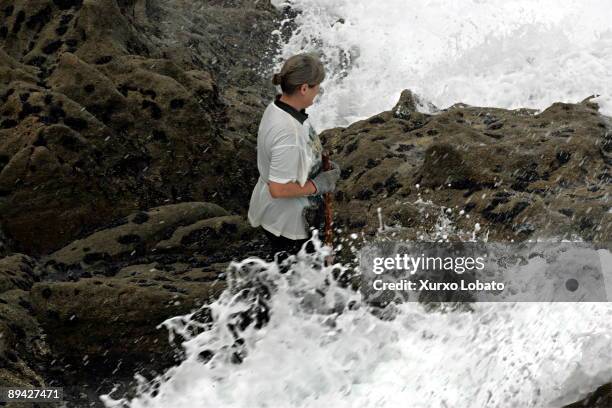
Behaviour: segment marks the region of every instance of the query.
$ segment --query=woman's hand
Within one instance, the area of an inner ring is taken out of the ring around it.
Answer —
[[[340,170],[339,166],[335,163],[330,161],[331,166],[332,164],[332,169],[327,171],[321,172],[312,180],[316,188],[316,194],[322,194],[335,191],[335,185],[337,181],[340,177]]]
[[[270,181],[268,183],[270,194],[273,198],[287,198],[322,194],[334,191],[336,186],[335,185],[340,176],[340,169],[336,162],[330,161],[332,168],[331,170],[320,172],[314,179],[310,179],[301,187],[297,182],[281,183]]]

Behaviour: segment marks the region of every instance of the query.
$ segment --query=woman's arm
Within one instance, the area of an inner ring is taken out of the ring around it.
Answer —
[[[280,183],[269,181],[268,183],[270,194],[273,198],[286,198],[303,196],[307,196],[316,193],[316,188],[313,182],[309,178],[302,188],[297,182]]]

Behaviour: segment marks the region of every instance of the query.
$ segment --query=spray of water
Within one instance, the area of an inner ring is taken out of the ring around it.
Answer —
[[[312,114],[313,123],[320,129],[343,126],[392,108],[403,89],[409,88],[442,109],[460,101],[477,106],[492,106],[511,109],[522,107],[542,109],[557,101],[576,103],[593,94],[602,95],[596,100],[605,114],[612,115],[612,11],[607,0],[519,0],[510,2],[501,0],[482,1],[388,0],[380,3],[362,0],[292,0],[291,7],[300,11],[295,21],[298,27],[282,49],[277,69],[288,56],[303,51],[314,51],[322,55],[328,74],[323,84],[325,92],[309,110]],[[281,8],[289,2],[277,0],[274,5]]]
[[[576,400],[612,378],[612,309],[608,303],[475,303],[467,310],[456,310],[445,304],[434,310],[418,303],[392,304],[382,311],[365,304],[359,292],[341,283],[349,270],[341,265],[325,266],[323,261],[330,251],[314,235],[315,253],[301,252],[289,259],[289,272],[281,273],[278,265],[253,258],[231,263],[228,272],[228,288],[217,301],[193,313],[168,319],[160,325],[169,331],[171,340],[179,334],[183,339],[184,361],[151,381],[138,375],[138,396],[131,400],[100,396],[107,407],[307,407],[331,406],[336,407],[467,407],[480,406],[503,407],[557,407]],[[439,221],[430,236],[468,234],[456,230],[446,218]]]

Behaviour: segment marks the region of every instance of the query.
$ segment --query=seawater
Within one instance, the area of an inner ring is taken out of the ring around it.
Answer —
[[[325,92],[308,111],[318,131],[337,126],[344,126],[392,108],[403,89],[410,89],[441,109],[456,103],[512,109],[525,107],[541,110],[556,102],[577,103],[593,94],[602,95],[594,100],[600,104],[602,113],[612,116],[612,9],[608,0],[388,0],[377,2],[366,0],[272,0],[279,9],[288,4],[301,12],[296,19],[297,29],[283,47],[276,70],[280,70],[283,61],[292,54],[305,51],[315,51],[323,55],[327,76],[322,85]]]
[[[207,308],[207,319],[197,318],[194,313],[171,318],[160,324],[159,330],[168,330],[170,339],[182,335],[185,360],[162,375],[151,380],[135,374],[139,383],[138,396],[130,400],[106,395],[100,397],[107,407],[163,407],[184,408],[207,407],[442,407],[558,407],[582,398],[589,392],[612,379],[612,308],[610,303],[472,303],[469,308],[451,308],[447,303],[434,310],[420,303],[397,304],[387,307],[384,314],[391,317],[383,320],[380,311],[363,302],[359,292],[338,285],[333,277],[348,271],[342,265],[324,266],[323,260],[330,250],[314,237],[318,252],[309,255],[303,251],[293,258],[289,272],[280,274],[278,265],[254,258],[233,262],[228,269],[228,289]]]

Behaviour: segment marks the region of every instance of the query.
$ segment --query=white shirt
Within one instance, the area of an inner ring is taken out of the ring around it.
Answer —
[[[312,203],[306,196],[283,198],[273,198],[270,194],[267,182],[272,181],[279,183],[298,182],[302,187],[310,177],[320,169],[322,147],[318,136],[311,125],[304,111],[299,112],[280,101],[281,108],[273,101],[267,106],[262,117],[258,132],[257,143],[257,164],[260,176],[253,190],[248,211],[248,220],[253,227],[261,226],[276,236],[283,236],[293,240],[308,238],[303,210]]]

